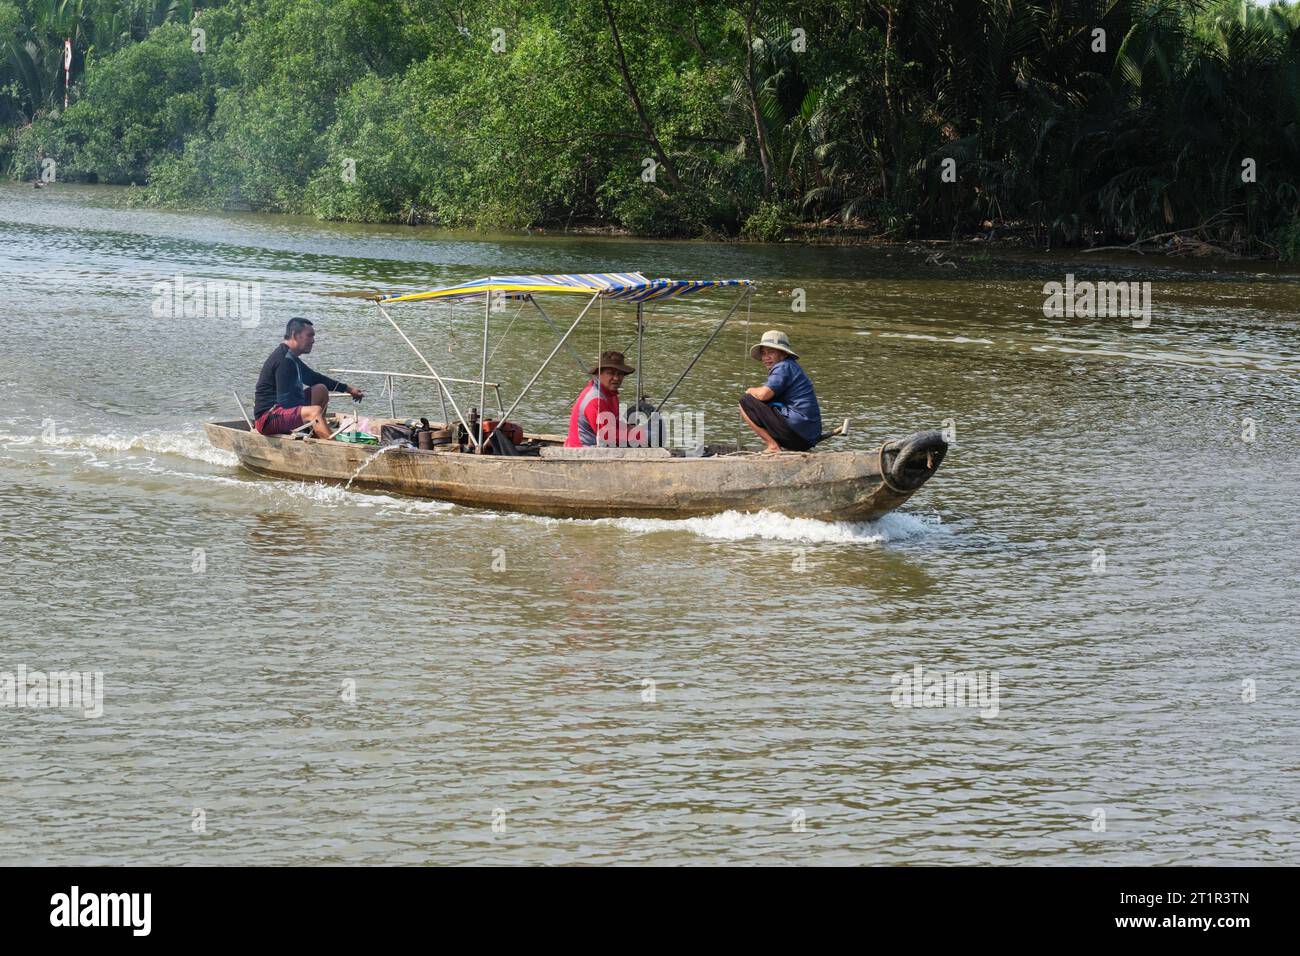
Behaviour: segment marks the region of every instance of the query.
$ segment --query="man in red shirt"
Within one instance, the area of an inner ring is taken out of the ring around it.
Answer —
[[[628,429],[619,416],[619,389],[626,374],[633,373],[635,369],[625,364],[623,352],[606,351],[601,354],[598,366],[589,371],[594,377],[582,391],[573,407],[565,447],[603,446],[642,447],[645,443],[645,428]]]

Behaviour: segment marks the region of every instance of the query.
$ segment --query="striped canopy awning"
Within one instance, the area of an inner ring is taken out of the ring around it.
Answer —
[[[439,299],[446,300],[463,300],[496,293],[513,298],[528,296],[535,293],[563,293],[585,295],[632,302],[641,302],[679,297],[710,288],[752,286],[753,281],[745,279],[703,280],[650,279],[639,273],[565,274],[488,277],[424,292],[388,295],[378,299],[380,304]]]

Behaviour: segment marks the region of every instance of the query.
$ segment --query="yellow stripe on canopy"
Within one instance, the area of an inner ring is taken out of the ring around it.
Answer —
[[[380,304],[443,299],[468,299],[498,292],[513,297],[520,297],[540,293],[595,295],[616,300],[638,302],[678,297],[713,288],[754,286],[753,281],[745,279],[699,280],[649,279],[639,273],[599,273],[593,274],[543,275],[488,277],[424,292],[391,295],[378,298]]]

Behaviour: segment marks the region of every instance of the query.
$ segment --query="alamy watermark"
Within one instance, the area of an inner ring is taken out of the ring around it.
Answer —
[[[1151,282],[1075,282],[1074,274],[1068,273],[1064,284],[1053,281],[1045,283],[1042,290],[1044,295],[1043,314],[1047,318],[1104,317],[1132,318],[1132,328],[1150,327],[1152,302]]]
[[[994,718],[999,714],[999,675],[997,671],[972,670],[949,673],[941,672],[927,673],[922,664],[916,663],[910,672],[900,672],[893,675],[894,689],[890,697],[895,708],[945,707],[980,708],[979,717]]]
[[[26,665],[19,664],[16,671],[0,671],[0,708],[47,709],[57,708],[80,709],[85,718],[97,718],[103,714],[104,676],[102,672],[54,671],[28,671]]]
[[[645,448],[654,447],[678,447],[687,449],[688,454],[702,454],[704,440],[704,412],[669,412],[669,413],[634,411],[629,415],[627,406],[620,402],[618,413],[603,411],[597,415],[596,444],[600,447]]]
[[[154,283],[151,290],[154,296],[152,315],[156,318],[236,318],[242,328],[254,328],[260,323],[261,281],[224,280],[187,281],[181,273],[172,278]]]
[[[78,885],[72,885],[68,893],[57,893],[50,897],[51,912],[49,919],[51,927],[129,927],[135,937],[149,936],[151,931],[151,893],[104,893],[82,892]]]

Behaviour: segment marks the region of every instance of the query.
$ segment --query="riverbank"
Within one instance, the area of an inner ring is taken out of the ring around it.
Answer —
[[[0,194],[33,209],[45,204],[104,210],[136,210],[142,215],[237,221],[279,222],[292,229],[320,229],[339,236],[382,236],[422,243],[442,239],[467,242],[576,241],[608,242],[613,250],[627,245],[707,247],[713,245],[760,250],[785,248],[830,249],[867,254],[883,273],[900,277],[914,271],[936,278],[1038,278],[1043,282],[1062,279],[1066,270],[1129,281],[1158,278],[1170,281],[1241,281],[1251,279],[1273,279],[1284,282],[1300,281],[1300,263],[1211,256],[1144,255],[1137,251],[1066,248],[1047,250],[1013,239],[971,237],[964,241],[886,241],[864,235],[848,235],[841,240],[810,234],[772,243],[737,240],[644,239],[615,228],[535,229],[508,231],[439,228],[433,226],[384,223],[329,222],[312,216],[231,210],[164,209],[139,204],[135,187],[56,182],[36,191],[28,184],[0,181]]]
[[[1051,253],[1053,249],[1044,242],[1039,231],[1025,225],[1001,225],[985,222],[978,231],[967,231],[949,238],[925,237],[895,238],[896,230],[820,222],[795,222],[781,229],[770,239],[759,239],[710,233],[694,237],[705,241],[732,242],[793,242],[823,246],[859,246],[888,249],[922,247],[932,250],[968,250],[977,255],[993,255],[998,250]],[[1056,246],[1063,253],[1128,252],[1158,258],[1205,259],[1220,263],[1232,261],[1253,262],[1280,262],[1300,272],[1300,255],[1284,256],[1276,246],[1265,249],[1260,245],[1243,244],[1235,250],[1198,238],[1199,230],[1189,229],[1120,243],[1102,243]],[[520,231],[530,235],[565,235],[634,237],[630,230],[614,225],[593,224],[582,226],[535,226]]]

